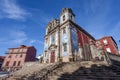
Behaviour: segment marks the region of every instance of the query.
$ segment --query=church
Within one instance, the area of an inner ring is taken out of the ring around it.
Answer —
[[[72,10],[71,8],[63,8],[59,19],[54,19],[48,23],[47,27],[46,28],[46,33],[44,39],[44,50],[43,59],[44,63],[47,63],[62,62],[79,61],[82,60],[87,61],[92,60],[98,56],[96,55],[100,56],[100,53],[99,55],[94,53],[95,46],[95,42],[96,42],[95,38],[91,36],[91,35],[75,22],[75,15]]]

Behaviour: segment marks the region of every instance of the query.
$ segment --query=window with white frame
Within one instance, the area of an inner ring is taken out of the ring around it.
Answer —
[[[111,49],[110,48],[106,48],[107,53],[108,52],[111,52]]]
[[[106,39],[104,40],[103,41],[104,45],[107,45],[108,43]]]

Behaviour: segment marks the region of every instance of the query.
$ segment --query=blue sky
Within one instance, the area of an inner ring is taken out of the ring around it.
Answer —
[[[0,55],[5,56],[5,54],[4,54],[8,49],[9,48],[13,47],[17,47],[22,44],[29,45],[29,46],[32,45],[37,49],[37,56],[42,53],[43,53],[44,41],[45,29],[48,22],[55,18],[59,19],[59,18],[61,11],[62,8],[67,7],[72,8],[72,9],[76,16],[76,23],[80,25],[81,26],[92,35],[97,39],[101,38],[103,36],[113,36],[113,37],[117,43],[120,50],[120,41],[119,43],[120,37],[120,0],[0,0]]]

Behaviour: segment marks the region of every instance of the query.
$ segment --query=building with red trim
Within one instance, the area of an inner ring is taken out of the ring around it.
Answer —
[[[36,55],[36,50],[33,46],[29,46],[21,45],[20,47],[16,48],[9,48],[8,52],[7,53],[6,57],[2,66],[2,70],[12,71],[19,70],[21,67],[22,69],[22,65],[23,66],[25,62],[34,61],[35,61]]]
[[[119,54],[117,43],[115,41],[112,36],[107,36],[103,37],[101,39],[97,40],[97,43],[101,44],[104,50],[113,54]]]
[[[60,15],[60,19],[54,19],[50,22],[48,24],[46,28],[46,32],[44,44],[44,48],[43,61],[46,63],[52,63],[60,61],[66,62],[80,60],[88,60],[86,61],[94,59],[96,57],[95,54],[97,54],[97,50],[95,50],[95,43],[96,41],[93,36],[92,36],[85,30],[75,22],[75,15],[72,10],[73,9],[67,8],[63,8],[61,13]]]

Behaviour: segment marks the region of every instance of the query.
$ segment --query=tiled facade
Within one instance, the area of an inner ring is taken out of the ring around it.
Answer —
[[[104,49],[105,50],[108,52],[109,52],[113,54],[119,54],[117,43],[115,41],[112,36],[107,36],[102,38],[96,41],[98,42],[96,43],[100,43]]]
[[[95,51],[92,49],[95,45],[95,41],[96,41],[91,35],[80,26],[75,23],[75,15],[71,9],[69,8],[63,8],[61,13],[60,16],[60,20],[54,19],[53,21],[49,22],[46,28],[46,32],[44,44],[44,52],[43,59],[45,63],[52,63],[60,61],[67,62],[71,61],[84,60],[92,60],[94,55],[95,54],[91,53]],[[93,44],[90,44],[91,43]],[[92,50],[94,51],[91,51]]]
[[[21,45],[20,47],[16,48],[9,48],[9,52],[8,50],[6,57],[2,66],[2,69],[5,70],[10,71],[14,71],[19,69],[22,68],[23,64],[24,66],[24,62],[35,61],[36,54],[36,50],[33,46],[29,46]]]

